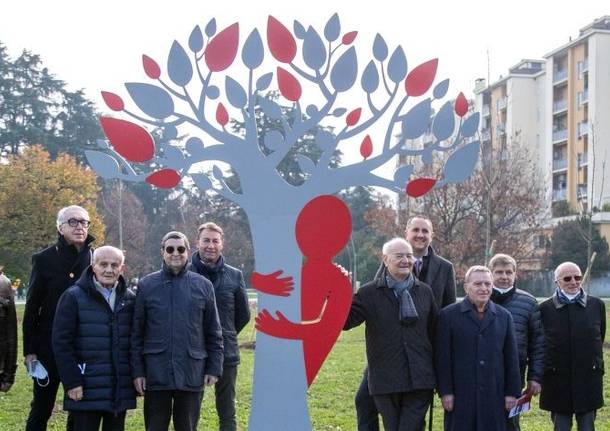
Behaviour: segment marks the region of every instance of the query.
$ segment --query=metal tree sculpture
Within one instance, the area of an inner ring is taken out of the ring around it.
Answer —
[[[312,27],[306,28],[295,19],[292,32],[272,16],[267,17],[266,49],[258,29],[251,30],[240,49],[240,26],[236,22],[217,33],[214,18],[207,24],[203,32],[197,25],[189,37],[187,50],[176,40],[170,49],[165,75],[157,62],[146,55],[142,56],[144,70],[151,83],[129,82],[124,87],[140,113],[128,109],[120,95],[102,91],[102,96],[110,109],[131,120],[102,116],[101,124],[108,139],[98,143],[104,151],[86,151],[88,162],[100,176],[138,182],[145,181],[156,187],[173,188],[188,175],[199,189],[216,193],[238,204],[247,213],[253,238],[257,273],[270,273],[280,267],[296,281],[294,293],[286,298],[259,293],[259,309],[280,310],[289,320],[300,321],[299,277],[302,259],[294,237],[295,221],[304,205],[317,196],[334,193],[352,186],[377,186],[416,197],[444,184],[461,182],[470,176],[478,159],[479,142],[473,138],[478,127],[479,113],[467,116],[468,104],[462,92],[434,113],[431,102],[445,97],[449,87],[449,79],[434,84],[437,67],[437,58],[409,70],[403,49],[399,45],[390,53],[384,38],[377,33],[372,48],[373,57],[359,74],[357,53],[353,45],[357,31],[342,32],[338,15],[334,14],[328,21],[321,34]],[[276,339],[259,332],[257,339],[250,430],[311,430],[306,399],[306,382],[301,341]],[[296,161],[306,180],[298,186],[288,184],[278,170],[278,165],[286,158],[299,139],[325,121],[328,117],[345,124],[335,135],[318,127],[315,138],[322,155],[315,161],[303,154],[295,154]],[[399,166],[391,180],[372,173],[397,155],[419,156],[424,163],[431,163],[434,153],[447,153],[441,178],[413,178],[414,165]],[[330,161],[339,143],[349,139],[358,141],[362,161],[335,168]],[[358,84],[363,91],[362,106],[338,107],[338,99]],[[262,95],[276,82],[280,95],[294,105],[289,119],[276,101]],[[422,136],[431,125],[435,141],[424,148],[407,148],[404,142]],[[239,190],[230,187],[218,162],[229,164],[239,179]],[[260,130],[256,119],[262,115],[281,125],[280,130]],[[365,131],[380,121],[385,125],[385,137],[377,140]],[[191,172],[191,166],[202,161],[214,163],[210,173]],[[244,133],[235,133],[226,127],[232,118],[244,124]],[[264,70],[273,60],[264,61],[268,51],[279,64],[273,71]],[[143,124],[163,132],[157,143]],[[226,72],[231,65],[233,72],[247,77],[241,82]],[[190,136],[182,146],[177,141],[178,134]],[[409,98],[425,97],[408,108]],[[235,60],[241,51],[242,68]],[[314,102],[304,105],[305,95]]]

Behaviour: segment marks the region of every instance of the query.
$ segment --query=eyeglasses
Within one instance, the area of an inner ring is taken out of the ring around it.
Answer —
[[[79,224],[83,227],[85,228],[89,228],[91,224],[90,220],[80,219],[71,218],[64,222],[64,224],[68,224],[71,227],[76,228]]]
[[[583,277],[580,275],[575,275],[573,276],[566,276],[562,277],[562,280],[565,282],[569,282],[573,280],[578,282],[582,280]]]
[[[165,252],[168,254],[173,254],[175,250],[177,250],[179,254],[183,254],[186,250],[186,247],[182,246],[175,247],[173,246],[169,246],[165,247]]]

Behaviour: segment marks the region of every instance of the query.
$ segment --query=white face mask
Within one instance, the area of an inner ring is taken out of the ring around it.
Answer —
[[[29,363],[27,368],[28,376],[36,380],[39,386],[44,387],[49,384],[49,380],[48,373],[44,366],[38,360],[34,360]],[[46,379],[45,384],[41,383],[41,380],[43,380]]]

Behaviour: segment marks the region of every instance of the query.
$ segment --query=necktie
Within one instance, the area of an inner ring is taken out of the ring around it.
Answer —
[[[417,259],[415,262],[415,275],[419,278],[422,266],[423,266],[423,262],[421,259]]]

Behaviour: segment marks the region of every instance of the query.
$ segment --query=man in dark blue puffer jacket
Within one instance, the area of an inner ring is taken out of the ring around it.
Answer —
[[[92,265],[84,272],[75,285],[62,294],[58,304],[53,325],[53,349],[60,377],[65,390],[64,409],[71,412],[75,430],[98,430],[103,419],[103,430],[123,431],[126,410],[136,408],[136,394],[132,383],[129,354],[131,329],[135,299],[135,294],[127,288],[121,273],[124,266],[124,256],[121,250],[110,246],[104,246],[94,250]]]
[[[511,256],[504,254],[497,254],[490,259],[489,267],[492,273],[494,285],[491,300],[508,310],[513,318],[519,357],[519,366],[521,377],[521,387],[526,386],[525,393],[533,396],[539,394],[541,390],[541,384],[544,365],[544,335],[538,303],[534,297],[525,291],[515,288],[516,268],[516,261]],[[507,419],[506,431],[520,431],[519,416]]]

